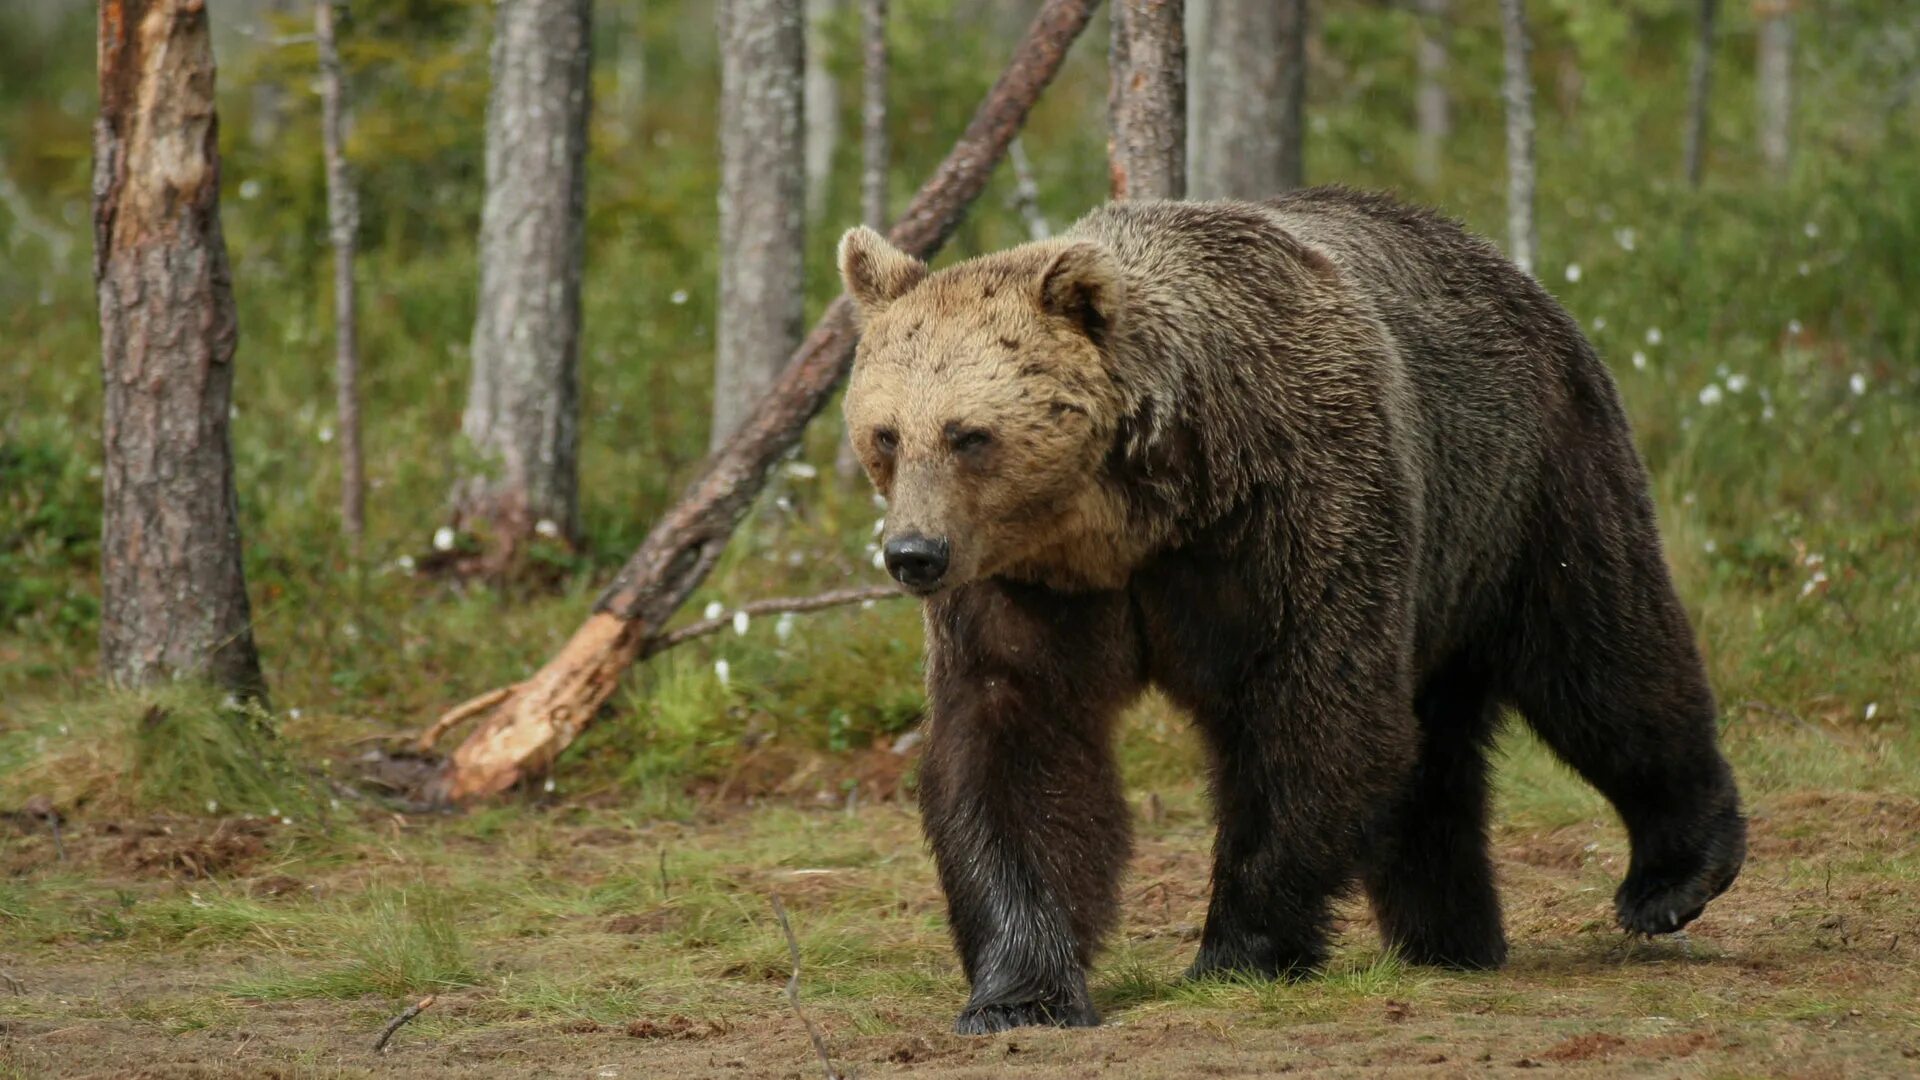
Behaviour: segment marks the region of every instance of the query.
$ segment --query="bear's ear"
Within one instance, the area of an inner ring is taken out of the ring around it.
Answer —
[[[845,233],[839,245],[838,263],[844,286],[864,316],[874,315],[927,277],[928,269],[925,263],[893,246],[884,236],[864,225],[854,227]]]
[[[1062,248],[1047,263],[1039,278],[1039,304],[1047,313],[1070,320],[1097,345],[1105,346],[1120,316],[1125,300],[1125,283],[1119,267],[1110,254],[1097,244],[1082,241]]]

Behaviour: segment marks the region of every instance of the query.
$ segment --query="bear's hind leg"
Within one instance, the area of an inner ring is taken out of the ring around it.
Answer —
[[[1746,828],[1732,771],[1717,747],[1716,709],[1686,616],[1672,588],[1649,519],[1586,524],[1555,530],[1559,543],[1540,545],[1519,603],[1524,614],[1516,635],[1513,698],[1529,724],[1559,756],[1612,802],[1627,828],[1632,848],[1628,874],[1616,894],[1617,918],[1626,930],[1659,935],[1680,930],[1732,884],[1744,860]]]
[[[1421,722],[1421,752],[1407,792],[1382,815],[1365,862],[1365,885],[1385,942],[1409,962],[1465,969],[1492,969],[1505,962],[1507,948],[1486,834],[1489,791],[1487,754],[1498,717],[1498,704],[1485,681],[1459,664],[1432,677],[1416,698],[1415,711]]]

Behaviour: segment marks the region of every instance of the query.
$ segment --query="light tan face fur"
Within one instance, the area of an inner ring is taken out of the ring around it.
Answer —
[[[1113,439],[1118,396],[1096,339],[1110,332],[1122,298],[1120,279],[1103,251],[1084,242],[1033,245],[966,263],[936,274],[864,227],[846,234],[839,253],[843,280],[861,312],[862,333],[844,406],[851,441],[876,488],[889,501],[883,543],[915,535],[947,543],[948,570],[930,593],[996,574],[1056,581],[1084,560],[1072,549],[1089,531],[1111,525],[1113,497],[1100,482],[1100,468]]]

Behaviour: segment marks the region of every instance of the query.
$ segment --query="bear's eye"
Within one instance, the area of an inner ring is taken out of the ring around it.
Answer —
[[[965,453],[981,449],[992,443],[992,437],[989,432],[979,429],[954,430],[948,434],[949,445],[955,453]]]
[[[896,432],[888,428],[879,428],[873,432],[873,441],[876,448],[882,455],[891,456],[896,452],[898,445],[898,438]]]

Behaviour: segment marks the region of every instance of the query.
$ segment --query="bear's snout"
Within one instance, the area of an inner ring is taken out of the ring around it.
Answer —
[[[947,540],[931,538],[917,533],[911,533],[889,540],[883,550],[884,561],[889,574],[903,585],[916,592],[929,592],[938,585],[948,568],[950,548]]]

